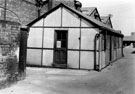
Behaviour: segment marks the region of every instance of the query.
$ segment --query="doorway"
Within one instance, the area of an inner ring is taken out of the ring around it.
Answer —
[[[66,30],[57,30],[56,29],[55,34],[54,38],[55,36],[54,47],[54,61],[53,66],[55,67],[66,68],[67,66],[67,44],[68,36],[67,38],[68,34],[67,35],[68,31]]]

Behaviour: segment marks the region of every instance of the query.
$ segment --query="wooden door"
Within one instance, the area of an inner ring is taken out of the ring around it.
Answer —
[[[54,67],[67,67],[67,31],[65,30],[56,30],[55,33],[55,40],[54,49],[55,47],[54,52],[54,65],[53,63]]]

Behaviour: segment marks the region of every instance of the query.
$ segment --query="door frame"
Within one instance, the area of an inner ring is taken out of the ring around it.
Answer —
[[[55,30],[54,31],[54,44],[53,57],[53,67],[58,67],[60,66],[58,66],[54,65],[58,63],[55,62],[56,59],[55,54],[55,50],[57,50],[56,45],[57,38],[56,40],[57,36],[57,32],[59,31],[66,32],[66,51],[65,49],[66,53],[66,57],[64,58],[66,58],[65,63],[64,69],[65,68],[67,68],[67,64],[68,52],[68,30],[66,29],[57,29]],[[63,67],[60,67],[60,68],[64,68]],[[60,47],[59,49],[61,49]],[[58,65],[60,65],[59,63]]]

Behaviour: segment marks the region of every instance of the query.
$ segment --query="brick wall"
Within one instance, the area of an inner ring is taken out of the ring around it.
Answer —
[[[37,7],[32,4],[25,2],[22,0],[7,0],[7,9],[9,9],[14,12],[14,13],[18,15],[18,17],[17,18],[14,14],[7,10],[7,15],[6,19],[9,21],[14,21],[19,22],[18,18],[19,16],[20,21],[21,19],[21,24],[24,25],[25,25],[29,23],[38,17]],[[75,0],[49,0],[51,4],[50,3],[51,7],[52,8],[56,6],[62,2],[63,3],[68,6],[73,7],[71,8],[75,8]],[[41,10],[41,15],[45,13],[47,10],[48,12],[48,4],[46,4],[46,6],[45,4]],[[0,15],[1,13],[0,18],[0,20],[3,20],[4,18],[4,10],[0,8]],[[0,0],[0,7],[4,7],[4,4],[5,0]],[[31,2],[35,4],[35,0],[25,0]]]
[[[21,24],[24,25],[28,24],[28,23],[37,18],[37,9],[34,5],[27,3],[22,0],[7,0],[7,9],[9,9],[18,15],[19,19],[21,20]],[[14,21],[19,22],[17,17],[12,13],[7,10],[7,20],[12,21]],[[0,0],[0,8],[1,6],[4,7],[4,1],[6,0]],[[3,10],[2,8],[0,12],[2,13],[2,14],[0,18],[3,19]],[[35,0],[28,0],[31,2],[35,3]]]
[[[1,88],[12,83],[17,80],[18,71],[19,55],[19,34],[20,32],[19,23],[8,21],[9,22],[4,22],[6,23],[6,27],[7,27],[9,28],[2,27],[3,23],[3,21],[0,21],[0,88]]]

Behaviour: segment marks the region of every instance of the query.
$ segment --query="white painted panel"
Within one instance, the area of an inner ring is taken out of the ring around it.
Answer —
[[[64,8],[63,7],[63,11],[62,14],[63,12],[62,21],[62,26],[73,27],[80,27],[80,19],[76,16],[78,15],[74,14],[68,10]]]
[[[81,59],[80,68],[85,69],[94,69],[94,53],[92,52],[81,51]]]
[[[103,50],[101,53],[101,66],[102,68],[106,66],[105,57],[105,52]]]
[[[60,8],[55,11],[51,13],[45,18],[44,23],[45,26],[61,26],[61,8]]]
[[[79,51],[68,51],[68,67],[71,68],[79,68]]]
[[[97,33],[97,31],[93,29],[81,29],[81,49],[90,50],[94,50],[94,40],[95,36]]]
[[[116,59],[114,57],[114,50],[113,52],[114,48],[113,47],[112,52],[112,56],[111,54],[112,60]]]
[[[53,50],[44,50],[43,53],[43,66],[52,66],[53,60]]]
[[[43,19],[40,20],[33,25],[34,26],[43,26]]]
[[[42,47],[42,36],[43,28],[30,28],[30,30],[28,38],[28,47]]]
[[[43,43],[44,46],[42,47],[47,48],[54,48],[54,29],[52,28],[44,28],[44,45]]]
[[[109,61],[110,57],[110,53],[109,49],[107,49],[105,55],[105,61],[106,65],[108,65],[110,60]]]
[[[118,47],[117,50],[117,59],[120,58],[119,49]]]
[[[81,27],[95,27],[95,26],[91,24],[91,23],[87,21],[82,19],[81,22]]]
[[[27,49],[27,64],[34,65],[41,65],[41,50],[31,49]]]
[[[121,48],[118,48],[117,51],[117,56],[118,60],[122,55],[121,54]]]
[[[122,50],[123,49],[119,48],[119,53],[120,59],[122,56]]]
[[[80,33],[80,29],[69,29],[68,34],[68,48],[71,49],[79,49],[79,41]]]
[[[118,59],[117,58],[116,48],[114,51],[114,60]]]

